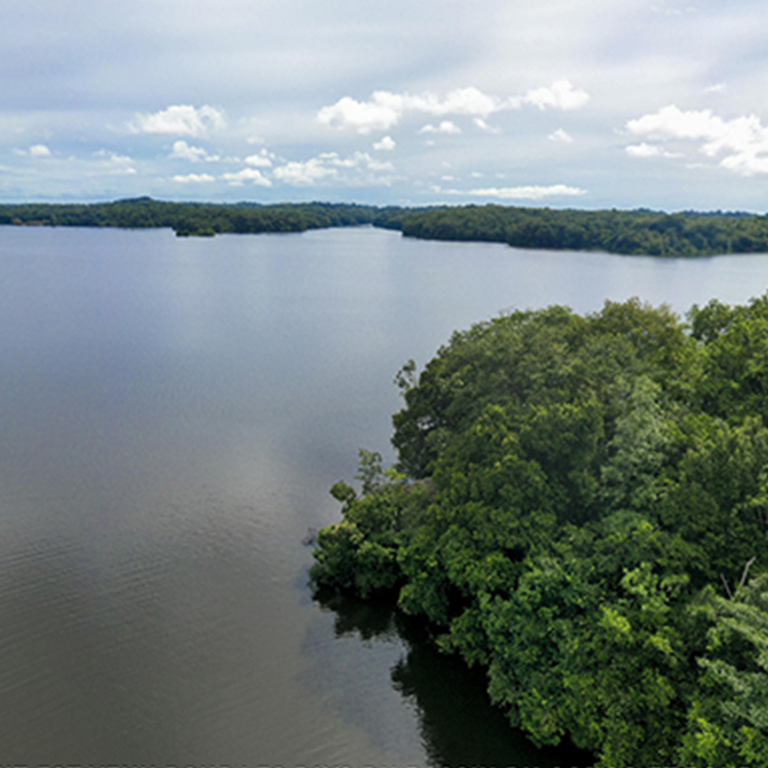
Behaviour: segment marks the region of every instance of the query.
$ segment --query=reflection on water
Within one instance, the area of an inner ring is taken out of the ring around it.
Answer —
[[[571,766],[581,768],[593,765],[589,755],[570,746],[543,750],[536,749],[521,732],[512,729],[502,711],[491,704],[486,692],[486,680],[483,671],[469,669],[460,659],[440,653],[430,639],[429,631],[422,622],[397,610],[392,600],[367,601],[323,589],[315,593],[315,599],[324,610],[333,613],[335,638],[355,638],[368,644],[377,641],[401,646],[401,653],[390,669],[391,685],[416,712],[422,745],[429,765],[434,767],[535,765],[544,768]]]
[[[567,303],[582,313],[633,295],[683,311],[714,296],[731,303],[761,292],[768,276],[768,256],[666,261],[595,254],[518,251],[501,245],[413,241],[389,231],[359,228],[249,237],[177,238],[170,232],[1,227],[0,246],[0,761],[4,764],[259,766],[554,765],[558,757],[539,753],[507,728],[503,715],[487,705],[482,679],[437,652],[399,615],[352,601],[312,602],[304,575],[311,557],[300,541],[306,531],[338,520],[338,506],[327,491],[338,479],[353,477],[360,446],[387,453],[392,414],[401,404],[391,378],[409,357],[423,365],[452,332],[508,309]]]

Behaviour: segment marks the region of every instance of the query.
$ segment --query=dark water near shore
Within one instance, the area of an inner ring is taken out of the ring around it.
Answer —
[[[508,309],[565,303],[585,312],[634,295],[684,311],[715,296],[727,302],[743,302],[768,287],[768,256],[663,261],[596,254],[517,251],[496,245],[419,242],[374,229],[331,230],[297,235],[177,239],[170,233],[0,227],[0,760],[3,764],[306,765],[565,765],[564,755],[540,753],[507,727],[482,696],[482,681],[426,646],[417,629],[389,611],[348,600],[312,601],[305,581],[311,554],[300,542],[307,529],[336,521],[339,509],[327,491],[336,480],[354,476],[359,446],[390,453],[390,414],[400,407],[392,377],[409,357],[423,365],[452,332]]]

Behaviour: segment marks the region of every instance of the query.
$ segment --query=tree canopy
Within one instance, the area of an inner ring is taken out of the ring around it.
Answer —
[[[768,220],[765,216],[687,213],[670,214],[643,210],[629,211],[609,210],[605,211],[559,210],[486,205],[475,206],[431,208],[413,212],[402,220],[401,230],[408,236],[441,240],[478,241],[498,242],[521,248],[565,250],[592,250],[631,255],[674,256],[691,256],[768,251]]]
[[[670,214],[643,210],[629,211],[585,211],[491,205],[477,206],[386,207],[322,202],[262,205],[250,203],[226,204],[165,202],[143,197],[105,203],[83,204],[0,204],[0,224],[137,228],[171,228],[179,235],[211,236],[222,233],[302,232],[311,229],[368,224],[401,232],[410,237],[441,240],[498,242],[521,248],[568,250],[595,250],[619,254],[663,256],[694,256],[735,253],[768,252],[768,217],[758,215],[686,212]]]
[[[715,302],[691,309],[687,324],[664,307],[652,308],[637,301],[607,303],[601,311],[583,317],[561,306],[508,314],[455,334],[418,375],[411,362],[397,376],[405,406],[393,419],[398,466],[384,471],[379,454],[361,451],[360,493],[342,481],[332,491],[342,505],[342,522],[320,531],[312,574],[316,583],[369,596],[394,592],[403,611],[424,618],[440,648],[486,670],[489,696],[539,745],[556,744],[566,737],[596,755],[600,765],[763,766],[768,760],[768,445],[767,295],[739,308]]]

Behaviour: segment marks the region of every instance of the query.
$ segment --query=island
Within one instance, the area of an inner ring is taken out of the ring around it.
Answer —
[[[603,768],[666,765],[731,768],[768,765],[768,427],[768,294],[739,307],[715,301],[691,309],[685,322],[665,307],[653,308],[638,301],[607,302],[601,311],[582,316],[563,306],[510,313],[455,334],[419,374],[412,360],[396,376],[405,405],[393,418],[397,465],[384,470],[379,452],[360,451],[359,490],[340,480],[331,491],[341,504],[341,521],[319,531],[311,580],[320,587],[352,592],[371,600],[396,597],[401,611],[421,618],[439,648],[485,670],[489,697],[538,745],[555,745],[565,739],[592,753]]]
[[[670,213],[646,210],[620,211],[565,210],[493,205],[408,207],[316,202],[262,205],[249,202],[225,204],[157,201],[147,196],[105,203],[79,204],[49,204],[37,203],[0,205],[0,225],[142,228],[170,228],[180,236],[303,232],[321,228],[368,225],[400,231],[404,236],[435,240],[497,242],[517,248],[559,250],[592,250],[627,255],[686,257],[768,252],[768,216],[736,212],[686,212]]]

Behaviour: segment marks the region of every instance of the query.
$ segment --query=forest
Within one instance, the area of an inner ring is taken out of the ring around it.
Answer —
[[[173,229],[180,236],[212,236],[225,233],[247,234],[252,233],[301,232],[311,229],[369,224],[402,232],[405,236],[432,240],[498,242],[517,248],[602,251],[616,254],[687,257],[737,253],[768,252],[768,216],[737,213],[657,212],[645,210],[621,211],[560,210],[494,205],[411,207],[380,207],[354,204],[314,202],[306,203],[261,205],[252,203],[225,204],[164,202],[144,197],[105,203],[83,204],[0,204],[0,225],[26,225]]]
[[[691,256],[768,251],[768,217],[762,216],[715,213],[705,214],[693,212],[669,214],[644,210],[626,211],[611,210],[606,211],[559,210],[491,205],[424,209],[412,212],[401,219],[400,230],[407,236],[430,239],[458,241],[486,241],[503,243],[518,248],[601,251],[624,255]]]
[[[212,236],[223,233],[244,234],[301,232],[313,229],[369,224],[374,214],[374,208],[350,204],[320,203],[261,205],[247,203],[235,204],[181,203],[157,201],[146,196],[107,203],[83,204],[38,204],[0,205],[0,225],[74,226],[79,227],[108,227],[132,229],[172,228],[178,236]]]
[[[394,595],[402,612],[421,618],[438,648],[484,670],[490,699],[539,746],[567,741],[592,753],[603,768],[666,765],[731,768],[768,765],[768,411],[768,293],[741,307],[715,301],[692,308],[685,319],[635,300],[606,303],[601,311],[582,316],[563,306],[510,313],[454,334],[420,373],[410,360],[396,376],[404,406],[393,418],[397,465],[384,470],[380,453],[361,449],[357,489],[341,480],[330,490],[341,505],[341,521],[319,532],[311,578],[316,585],[377,600]]]

